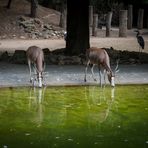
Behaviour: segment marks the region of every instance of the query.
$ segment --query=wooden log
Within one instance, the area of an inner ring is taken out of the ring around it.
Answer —
[[[137,27],[139,29],[143,29],[143,21],[144,13],[144,9],[139,9],[138,14]]]
[[[128,14],[127,27],[128,29],[132,29],[133,21],[133,5],[128,5]]]
[[[93,17],[93,21],[92,32],[92,36],[96,36],[95,37],[97,36],[97,32],[98,20],[98,14],[94,14]]]
[[[119,15],[119,37],[127,37],[127,10],[120,10]]]
[[[112,12],[108,12],[106,18],[106,37],[110,37],[111,35],[111,26],[112,16]]]

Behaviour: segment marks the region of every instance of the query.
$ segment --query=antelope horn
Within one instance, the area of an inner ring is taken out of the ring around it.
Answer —
[[[42,62],[44,63],[43,72],[45,69],[46,65],[45,61]]]
[[[115,69],[115,73],[119,72],[118,66],[119,68],[119,63],[120,59],[117,59],[116,63],[117,61],[117,64]]]

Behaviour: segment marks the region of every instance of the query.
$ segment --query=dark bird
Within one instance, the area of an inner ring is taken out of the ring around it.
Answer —
[[[141,35],[139,31],[139,30],[134,31],[137,32],[136,39],[137,37],[137,41],[139,45],[139,52],[143,51],[141,50],[144,49],[145,43],[144,39]]]

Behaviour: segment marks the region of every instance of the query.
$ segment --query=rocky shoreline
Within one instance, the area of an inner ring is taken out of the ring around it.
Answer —
[[[43,49],[45,57],[45,61],[47,65],[84,65],[86,62],[86,56],[83,54],[76,56],[69,56],[64,54],[64,47],[63,49],[59,49],[52,51],[51,52],[48,48],[44,48],[46,49]],[[119,64],[147,64],[148,62],[148,53],[141,53],[133,51],[126,51],[116,50],[111,47],[112,48],[105,48],[108,53],[110,57],[110,61],[113,66],[114,63],[115,65],[118,58],[119,60]],[[13,55],[9,55],[9,54],[7,51],[2,53],[0,57],[0,61],[5,62],[16,64],[27,64],[26,55],[26,51],[22,50],[16,50]]]

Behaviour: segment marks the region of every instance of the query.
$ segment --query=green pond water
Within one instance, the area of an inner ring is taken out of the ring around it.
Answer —
[[[60,87],[48,87],[44,89],[24,87],[18,88],[0,88],[0,148],[55,148],[53,147],[62,148],[144,148],[148,147],[148,85],[126,85],[124,86],[118,86],[114,89],[108,86],[104,89],[102,89],[97,86],[82,86]]]

